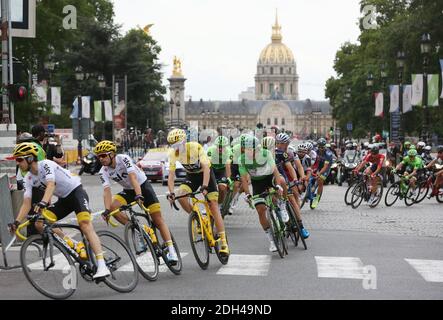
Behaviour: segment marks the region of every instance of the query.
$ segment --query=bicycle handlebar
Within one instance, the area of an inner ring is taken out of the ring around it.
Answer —
[[[115,222],[114,222],[112,218],[117,214],[122,211],[125,211],[131,208],[136,205],[139,205],[141,209],[142,209],[147,213],[149,213],[149,209],[144,206],[145,205],[141,203],[141,204],[136,201],[134,201],[129,204],[125,205],[123,205],[115,210],[111,212],[108,214],[109,218],[107,221],[111,226],[115,228],[118,227],[119,224]]]
[[[198,191],[190,193],[175,197],[174,198],[171,205],[173,206],[176,211],[178,211],[180,210],[177,206],[175,202],[176,200],[189,197],[194,198],[196,197],[196,195],[202,194],[202,191]],[[171,199],[170,195],[168,195],[167,198],[169,200]]]
[[[37,213],[30,215],[27,216],[27,221],[26,221],[18,226],[15,232],[16,236],[21,240],[24,241],[28,238],[21,233],[21,230],[25,228],[31,224],[32,223],[40,219],[41,220],[46,220],[51,223],[54,223],[58,220],[48,215],[49,211],[46,209],[42,209],[42,213]]]

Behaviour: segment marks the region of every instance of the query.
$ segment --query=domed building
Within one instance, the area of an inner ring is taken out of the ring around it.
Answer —
[[[255,129],[259,123],[265,128],[276,126],[292,133],[300,138],[327,136],[331,127],[336,127],[332,117],[332,108],[328,101],[316,101],[309,99],[299,100],[299,78],[296,61],[292,52],[282,41],[281,27],[276,16],[272,31],[271,42],[261,52],[258,60],[255,78],[255,87],[251,87],[240,95],[238,101],[222,101],[184,100],[185,84],[186,79],[180,72],[174,71],[172,77],[168,79],[170,83],[171,99],[168,105],[169,111],[165,117],[165,122],[171,126],[193,126],[197,124],[200,130],[215,130],[220,128],[239,129]]]

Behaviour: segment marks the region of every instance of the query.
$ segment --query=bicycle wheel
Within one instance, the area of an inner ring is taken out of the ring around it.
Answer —
[[[442,203],[443,203],[443,189],[441,188],[440,187],[438,195],[436,197],[437,202]]]
[[[297,220],[296,216],[295,211],[291,203],[288,202],[288,203],[287,207],[290,219],[289,226],[290,230],[288,232],[289,236],[296,247],[298,247],[298,243],[300,239],[306,251],[307,249],[306,240],[302,237],[301,233],[301,229],[300,225]]]
[[[418,188],[416,185],[413,189],[411,185],[409,185],[404,199],[406,206],[410,207],[411,206],[414,204],[415,204],[415,199],[417,198],[418,194],[417,195],[418,189]]]
[[[138,281],[138,272],[136,260],[129,247],[124,242],[122,239],[113,233],[108,231],[98,231],[97,233],[103,250],[105,263],[112,274],[104,280],[105,284],[112,289],[121,293],[127,293],[132,291],[136,288]]]
[[[365,182],[360,182],[362,183],[357,184],[352,191],[351,204],[351,205],[353,209],[357,209],[360,205],[362,202],[366,191]]]
[[[377,184],[377,192],[375,196],[377,200],[374,202],[370,204],[371,209],[372,208],[375,208],[380,202],[383,197],[383,195],[384,185],[382,181],[378,181]]]
[[[278,252],[281,258],[284,258],[284,250],[285,250],[283,241],[282,237],[280,233],[279,222],[278,223],[277,218],[275,212],[273,212],[268,208],[266,215],[267,215],[267,219],[270,225],[270,229],[269,232],[271,232],[272,236]]]
[[[60,244],[54,240],[52,256],[54,261],[54,265],[48,268],[51,262],[50,249],[49,243],[46,247],[46,254],[44,258],[45,247],[41,235],[33,235],[24,242],[21,248],[20,255],[20,259],[23,271],[27,279],[36,290],[47,297],[54,299],[67,299],[74,293],[77,287],[77,274],[76,269],[72,260],[65,248]]]
[[[127,223],[125,229],[125,241],[132,253],[135,257],[138,270],[143,277],[150,281],[154,281],[157,280],[159,273],[159,262],[153,245],[148,235],[143,231],[142,232],[131,223]]]
[[[418,204],[422,202],[426,197],[428,194],[430,190],[430,186],[428,185],[427,181],[423,181],[421,184],[420,182],[418,194],[416,199],[415,200],[416,203]]]
[[[209,246],[207,240],[203,235],[204,230],[200,223],[199,214],[195,211],[190,214],[188,222],[188,232],[190,240],[192,250],[195,258],[199,266],[204,270],[208,269],[209,261]]]
[[[351,205],[351,199],[352,193],[351,191],[354,187],[355,186],[351,184],[347,189],[346,194],[345,192],[344,200],[346,205]]]
[[[159,244],[162,249],[162,257],[165,263],[172,273],[178,275],[181,273],[182,267],[182,259],[180,253],[179,248],[176,242],[172,233],[170,231],[171,237],[171,241],[173,242],[173,246],[176,252],[178,260],[175,264],[173,264],[168,260],[167,255],[169,251],[168,248],[165,243]],[[156,235],[158,240],[160,238]]]
[[[398,182],[396,182],[390,186],[387,191],[385,197],[385,205],[388,207],[390,207],[395,204],[395,203],[399,197],[400,193],[400,183]]]

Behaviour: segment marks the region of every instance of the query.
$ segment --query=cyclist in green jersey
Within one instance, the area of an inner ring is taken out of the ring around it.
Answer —
[[[424,168],[424,165],[422,159],[417,154],[416,148],[415,150],[411,148],[408,152],[406,157],[403,158],[402,162],[398,165],[394,171],[394,173],[403,169],[405,169],[404,171],[409,173],[406,176],[407,179],[410,179],[411,188],[415,190],[415,184],[417,180],[417,173],[419,170]]]
[[[283,195],[283,189],[282,185],[284,182],[278,170],[271,152],[267,150],[263,149],[259,145],[259,141],[256,137],[250,136],[243,136],[241,142],[241,155],[239,159],[239,168],[243,190],[245,190],[249,204],[254,205],[258,213],[260,223],[267,236],[270,243],[269,251],[273,252],[277,251],[272,235],[269,230],[270,226],[266,216],[266,204],[264,198],[256,198],[252,204],[252,197],[249,191],[248,176],[250,177],[254,195],[259,195],[271,188],[275,186],[281,199]],[[284,206],[286,203],[282,202]]]
[[[233,144],[231,148],[232,157],[229,162],[231,171],[231,175],[230,177],[234,182],[233,192],[233,196],[230,207],[228,211],[232,215],[238,202],[239,197],[242,192],[244,192],[241,185],[239,167],[239,163],[238,161],[241,155],[241,146],[240,142],[241,136],[233,140]]]
[[[211,168],[214,173],[218,186],[219,193],[218,202],[220,204],[222,204],[224,200],[227,193],[227,179],[231,177],[230,161],[232,157],[232,153],[229,147],[229,139],[224,136],[217,137],[213,146],[209,147],[207,151],[207,155],[211,163]]]

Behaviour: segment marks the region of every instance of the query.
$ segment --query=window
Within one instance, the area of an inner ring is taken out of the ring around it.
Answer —
[[[277,127],[278,123],[278,118],[274,118],[274,125],[276,125]]]
[[[267,120],[267,125],[271,125],[271,120],[269,117]]]
[[[264,88],[263,83],[261,83],[260,86],[260,93],[263,94]]]
[[[285,124],[285,118],[282,118],[281,123],[284,127]]]
[[[273,67],[271,67],[270,69],[270,73],[272,76],[274,69],[273,71]]]
[[[292,72],[292,68],[290,66],[289,70],[289,74],[293,73]]]
[[[274,86],[273,83],[270,83],[269,86],[269,93],[272,94],[274,90]]]
[[[283,74],[283,67],[280,67],[280,74]]]
[[[285,92],[285,85],[286,84],[282,83],[281,82],[280,87],[279,89],[280,93],[284,94]]]

